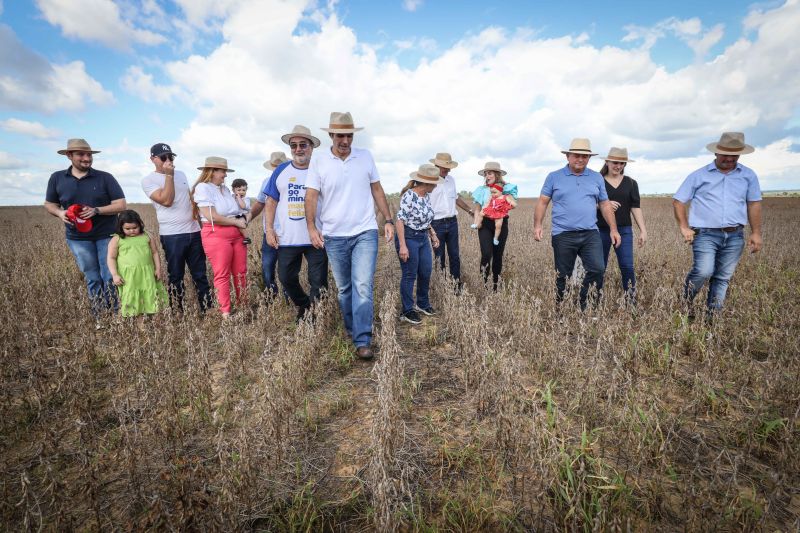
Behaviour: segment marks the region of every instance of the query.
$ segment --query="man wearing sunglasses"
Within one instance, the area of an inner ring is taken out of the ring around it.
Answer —
[[[202,246],[199,222],[195,219],[190,198],[188,180],[184,173],[175,169],[174,162],[176,156],[167,143],[158,143],[151,146],[150,159],[155,168],[154,172],[143,178],[142,187],[145,193],[151,200],[155,209],[159,225],[160,241],[165,252],[169,283],[170,303],[174,310],[182,311],[183,307],[185,266],[188,266],[196,290],[200,312],[203,313],[211,305],[210,288],[206,273],[206,257]]]
[[[291,160],[277,166],[259,194],[258,200],[264,200],[265,237],[268,246],[277,251],[278,276],[285,292],[297,308],[297,320],[303,318],[314,301],[318,300],[321,290],[327,289],[328,267],[327,255],[323,249],[315,248],[312,244],[307,227],[305,213],[306,179],[313,150],[320,145],[320,140],[311,134],[309,128],[297,124],[291,131],[280,138],[291,149]],[[300,273],[303,257],[306,261],[309,293],[305,292],[300,282]],[[251,216],[257,216],[259,209],[254,205]]]

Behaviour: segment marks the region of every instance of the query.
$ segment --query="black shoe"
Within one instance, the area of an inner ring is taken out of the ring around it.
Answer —
[[[399,320],[408,322],[412,324],[420,324],[422,321],[418,313],[414,309],[400,315]]]
[[[419,312],[424,314],[428,316],[433,316],[437,313],[435,311],[432,307],[422,308],[417,306],[415,309]]]
[[[251,239],[249,237],[245,237],[243,240],[243,244],[246,245],[248,245],[252,243]]]

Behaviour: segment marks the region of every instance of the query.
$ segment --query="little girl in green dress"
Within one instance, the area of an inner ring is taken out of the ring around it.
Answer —
[[[162,276],[159,253],[154,242],[144,230],[144,225],[138,213],[132,210],[124,210],[118,216],[116,233],[109,243],[107,261],[109,269],[113,277],[113,283],[118,289],[121,315],[127,317],[155,313],[166,306],[168,301],[166,292],[161,282]]]

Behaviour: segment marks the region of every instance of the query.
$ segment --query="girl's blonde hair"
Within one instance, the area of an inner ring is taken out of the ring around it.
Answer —
[[[419,183],[418,181],[411,179],[413,180],[409,180],[409,181],[406,185],[401,191],[401,197],[410,189],[416,187]]]
[[[214,173],[213,172],[217,169],[205,167],[207,168],[203,168],[199,176],[196,181],[193,185],[190,192],[190,197],[192,208],[194,218],[199,222],[201,221],[199,208],[196,203],[194,199],[194,193],[197,185],[201,183],[209,183]]]

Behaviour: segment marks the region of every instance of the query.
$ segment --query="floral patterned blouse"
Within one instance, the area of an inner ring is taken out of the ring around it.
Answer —
[[[429,228],[434,217],[434,210],[431,203],[429,195],[422,197],[418,196],[413,190],[409,189],[402,196],[398,213],[397,218],[403,221],[404,225],[418,231],[425,230]]]

